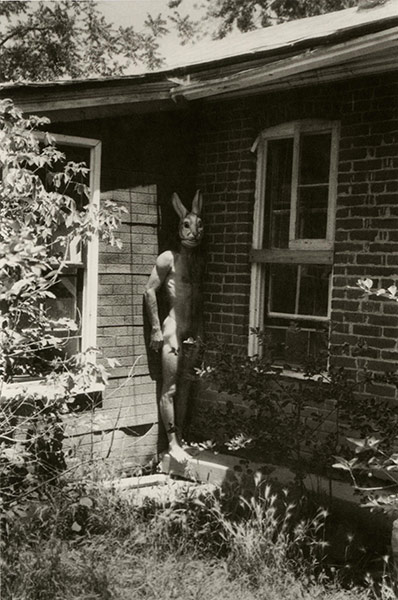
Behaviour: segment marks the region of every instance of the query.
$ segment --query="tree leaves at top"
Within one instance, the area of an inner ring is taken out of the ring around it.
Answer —
[[[0,2],[0,63],[2,67],[0,74],[0,82],[26,80],[41,81],[66,78],[82,78],[88,76],[99,76],[122,75],[129,64],[143,63],[151,69],[161,66],[162,62],[159,52],[158,38],[166,32],[161,16],[147,20],[144,31],[138,32],[132,27],[117,27],[107,22],[91,0],[59,0],[36,3],[33,7],[30,2],[12,1]]]
[[[200,6],[205,16],[198,20],[191,18],[189,14],[184,15],[183,10],[187,11],[188,7],[183,0],[169,0],[168,7],[174,11],[175,25],[180,35],[192,39],[199,29],[203,32],[210,33],[213,38],[218,39],[223,38],[234,30],[246,32],[257,28],[261,28],[291,20],[318,15],[350,7],[356,5],[356,0],[202,0]]]
[[[107,21],[98,9],[94,0],[48,0],[34,3],[24,0],[0,0],[0,82],[29,80],[36,81],[118,75],[124,74],[130,65],[144,64],[149,70],[161,67],[164,62],[160,52],[159,39],[174,30],[182,45],[206,37],[223,38],[236,28],[242,32],[294,19],[321,14],[355,5],[356,0],[201,0],[191,6],[184,0],[168,0],[168,13],[155,16],[148,15],[142,30],[138,31],[132,26],[118,27]]]
[[[219,23],[215,34],[215,38],[223,38],[235,28],[242,32],[246,32],[260,27],[264,27],[283,22],[322,14],[347,8],[356,5],[356,0],[244,0],[218,0],[212,2],[208,1],[208,14]]]

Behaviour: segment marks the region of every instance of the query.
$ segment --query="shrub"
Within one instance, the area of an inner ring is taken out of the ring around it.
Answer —
[[[55,288],[65,270],[71,244],[84,245],[96,235],[116,245],[114,231],[118,223],[118,211],[112,203],[98,209],[88,202],[89,190],[85,182],[88,169],[83,163],[67,162],[49,134],[37,134],[50,121],[33,116],[24,117],[10,100],[0,100],[0,164],[2,175],[0,186],[0,394],[0,461],[3,513],[5,519],[13,519],[24,512],[26,499],[38,499],[43,481],[54,482],[65,465],[62,447],[63,434],[62,415],[68,411],[77,390],[84,391],[94,379],[106,380],[106,370],[93,360],[93,349],[85,354],[68,355],[66,345],[77,334],[78,324],[69,319],[52,317],[46,306],[48,301],[55,298]],[[41,379],[43,392],[31,393],[22,384],[17,392],[9,392],[9,385],[18,381],[22,377]],[[46,384],[57,391],[49,397]]]

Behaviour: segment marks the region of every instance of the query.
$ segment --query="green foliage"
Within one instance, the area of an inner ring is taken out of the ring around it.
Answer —
[[[46,307],[46,301],[55,297],[53,290],[66,267],[71,243],[85,246],[95,235],[117,245],[114,230],[118,223],[118,212],[112,204],[98,209],[87,201],[90,192],[84,182],[88,167],[81,163],[67,162],[64,155],[57,149],[51,136],[42,136],[43,142],[39,141],[38,130],[49,122],[45,119],[23,116],[10,100],[0,101],[0,167],[3,175],[0,184],[0,348],[0,457],[2,504],[7,520],[24,511],[28,498],[39,498],[42,481],[55,481],[59,472],[65,465],[62,447],[63,433],[61,418],[73,402],[75,394],[87,390],[95,380],[106,382],[107,372],[93,360],[93,349],[84,354],[68,354],[64,348],[78,333],[79,324],[65,318],[54,318]],[[26,378],[41,380],[42,386],[31,392],[23,383]]]

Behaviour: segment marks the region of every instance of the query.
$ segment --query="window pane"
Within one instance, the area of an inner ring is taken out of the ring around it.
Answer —
[[[299,305],[298,312],[300,315],[327,316],[328,310],[329,284],[331,269],[329,265],[302,265],[300,269],[300,278]]]
[[[266,204],[266,214],[264,232],[264,241],[265,247],[276,248],[288,248],[291,194],[293,147],[293,138],[284,139],[270,140],[267,146],[267,169],[265,198]]]
[[[300,140],[300,154],[299,183],[300,185],[328,183],[329,179],[330,161],[331,133],[318,133],[316,134],[302,134]]]
[[[326,239],[327,228],[328,186],[322,185],[317,186],[309,187],[300,186],[298,190],[297,230],[296,235],[298,239]]]
[[[51,292],[57,297],[45,299],[45,307],[47,314],[50,318],[55,320],[63,318],[70,318],[78,323],[81,319],[82,299],[83,277],[83,270],[79,269],[74,273],[61,275],[58,282],[51,288]]]
[[[322,354],[324,361],[324,368],[327,368],[327,332],[323,329],[312,329],[304,328],[293,323],[284,328],[272,326],[267,326],[266,330],[270,333],[271,341],[271,354],[274,364],[282,366],[286,368],[293,368],[302,367],[310,357],[319,359]]]
[[[269,303],[269,309],[271,313],[280,313],[292,316],[309,317],[313,316],[320,317],[327,317],[331,268],[329,265],[289,265],[275,264],[270,266]]]
[[[84,174],[80,173],[73,176],[71,181],[68,185],[65,193],[75,200],[77,208],[80,210],[88,204],[87,189],[89,185],[89,173]],[[57,148],[64,153],[67,162],[84,163],[86,168],[90,168],[90,149],[85,147],[65,146],[61,144],[57,144]]]
[[[295,265],[278,265],[272,265],[270,269],[270,300],[269,304],[271,312],[286,313],[291,315],[295,313],[297,278],[298,267]]]

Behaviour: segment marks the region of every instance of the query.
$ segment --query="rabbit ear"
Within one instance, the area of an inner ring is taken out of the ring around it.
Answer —
[[[184,218],[188,213],[188,211],[183,204],[180,199],[177,193],[173,193],[172,198],[172,204],[180,219]]]
[[[197,190],[192,205],[192,213],[199,215],[201,214],[203,201],[202,196],[200,190]]]

